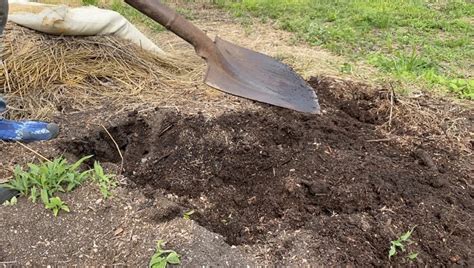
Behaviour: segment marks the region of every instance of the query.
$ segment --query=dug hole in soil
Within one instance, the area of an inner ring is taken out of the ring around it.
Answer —
[[[260,255],[274,263],[289,264],[295,258],[321,264],[337,264],[348,263],[360,266],[405,263],[458,264],[472,266],[473,191],[470,176],[459,167],[461,156],[454,152],[443,151],[437,147],[410,148],[382,138],[376,128],[387,121],[388,113],[380,114],[377,108],[383,100],[379,95],[360,92],[350,99],[342,98],[336,88],[329,90],[322,80],[312,78],[311,82],[321,100],[323,115],[307,115],[271,107],[254,111],[228,112],[216,117],[200,115],[186,115],[176,112],[158,110],[146,115],[131,113],[117,125],[108,129],[123,153],[126,175],[151,199],[157,191],[163,193],[185,210],[195,210],[191,218],[207,229],[224,236],[228,244],[250,248],[267,248]],[[93,154],[102,162],[122,162],[107,133],[99,128],[95,133],[64,145],[64,150],[79,156]],[[390,241],[416,226],[408,250],[388,259]],[[160,214],[153,217],[157,223],[181,216],[174,211],[166,215]],[[420,253],[415,261],[409,261],[405,256],[413,252]]]

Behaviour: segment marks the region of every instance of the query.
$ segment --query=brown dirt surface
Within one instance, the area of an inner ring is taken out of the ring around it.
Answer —
[[[229,252],[230,265],[250,260],[263,264],[302,264],[374,266],[408,264],[407,252],[388,259],[389,242],[416,225],[408,250],[420,253],[415,263],[430,265],[472,265],[473,199],[471,155],[460,148],[472,151],[472,140],[455,148],[450,142],[436,143],[408,130],[404,136],[400,118],[394,119],[392,124],[399,139],[385,137],[383,129],[388,115],[384,108],[389,101],[385,92],[352,85],[348,88],[337,87],[338,83],[330,79],[315,78],[311,80],[321,100],[323,115],[306,115],[264,105],[256,109],[224,113],[214,117],[201,114],[189,114],[160,109],[143,112],[127,111],[108,121],[107,128],[123,152],[126,184],[121,186],[116,198],[103,202],[89,185],[72,194],[68,203],[77,204],[72,213],[55,219],[42,209],[23,201],[18,207],[2,208],[2,230],[7,233],[2,242],[3,260],[13,255],[18,263],[34,262],[103,264],[124,263],[130,265],[145,264],[153,249],[154,240],[165,238],[173,248],[182,252],[184,264],[223,264],[223,259],[210,253],[217,249]],[[59,139],[50,143],[50,147],[72,158],[92,154],[99,160],[116,169],[121,160],[108,134],[92,120],[83,127],[72,122]],[[176,236],[183,230],[181,215],[190,210],[196,211],[191,217],[198,237],[213,237],[212,231],[224,238],[206,245],[210,250],[199,251],[204,245],[186,244]],[[92,118],[98,111],[87,114],[72,114],[66,119],[73,122],[80,118]],[[112,234],[122,229],[124,238],[116,239]],[[416,135],[422,140],[407,146]],[[347,89],[357,90],[348,98]],[[95,116],[94,121],[104,120]],[[404,107],[396,104],[396,110]]]
[[[33,204],[22,196],[16,206],[0,206],[0,264],[7,266],[39,265],[146,266],[152,256],[157,240],[165,240],[167,249],[177,250],[184,266],[299,265],[309,264],[321,266],[474,266],[473,227],[474,194],[473,181],[474,115],[471,102],[457,103],[424,95],[411,98],[395,95],[390,89],[371,86],[354,81],[333,78],[338,72],[330,62],[341,60],[322,51],[312,52],[313,48],[292,46],[290,36],[258,24],[247,33],[223,16],[211,21],[212,13],[198,22],[205,29],[226,33],[226,38],[275,56],[280,56],[308,78],[316,73],[329,75],[309,79],[321,102],[322,115],[306,115],[226,95],[202,86],[178,92],[179,102],[166,99],[153,102],[146,97],[142,104],[118,109],[106,102],[82,111],[64,110],[51,119],[62,126],[60,136],[53,141],[29,144],[28,149],[16,143],[0,143],[0,183],[11,178],[13,166],[39,161],[38,153],[50,159],[62,154],[72,161],[91,153],[109,172],[118,173],[119,186],[110,200],[103,200],[96,185],[90,182],[70,193],[59,195],[71,208],[71,213],[61,213],[56,219],[39,204]],[[415,228],[406,251],[388,259],[389,243],[411,228]],[[414,251],[420,254],[411,262],[406,256]],[[195,210],[188,220],[183,219],[183,213]],[[156,40],[171,40],[167,32]],[[115,141],[123,155],[123,162],[117,151]],[[272,40],[258,37],[270,34]],[[188,45],[186,53],[193,53]]]
[[[233,266],[245,263],[252,264],[248,256],[226,244],[223,238],[206,230],[192,221],[182,219],[180,208],[171,202],[163,202],[159,199],[152,200],[145,197],[139,191],[121,187],[114,192],[114,198],[103,201],[96,185],[88,184],[70,194],[60,196],[70,207],[73,212],[61,214],[56,218],[40,204],[34,204],[23,198],[14,207],[1,207],[0,212],[1,221],[0,228],[2,234],[0,241],[0,264],[27,266],[44,266],[49,265],[72,266],[78,265],[97,266],[105,265],[116,266],[146,267],[154,251],[156,240],[161,239],[167,241],[165,248],[171,248],[183,255],[183,264]],[[149,215],[157,214],[167,211],[173,215],[168,222],[156,224]]]

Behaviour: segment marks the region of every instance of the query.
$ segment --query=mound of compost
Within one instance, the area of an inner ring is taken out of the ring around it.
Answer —
[[[154,190],[163,192],[185,209],[196,211],[190,217],[208,229],[223,235],[230,245],[270,245],[267,254],[275,262],[285,263],[293,254],[304,254],[306,259],[328,264],[350,263],[356,265],[376,265],[410,262],[405,256],[413,252],[419,253],[414,262],[467,265],[472,262],[472,219],[474,191],[468,182],[472,179],[458,167],[460,155],[452,153],[441,154],[438,147],[401,146],[381,135],[377,127],[387,122],[389,114],[377,108],[390,101],[376,92],[356,94],[348,99],[335,89],[328,90],[326,84],[314,78],[311,82],[320,97],[323,113],[319,115],[308,115],[266,106],[256,111],[230,112],[214,117],[158,111],[145,115],[130,113],[121,124],[108,129],[123,152],[126,176],[145,189],[151,198]],[[107,133],[99,130],[95,134],[67,146],[76,155],[95,154],[99,160],[119,163],[121,159]],[[390,242],[415,226],[407,252],[402,252],[388,260]],[[165,221],[171,217],[157,217],[155,221]],[[181,216],[177,213],[170,218]]]

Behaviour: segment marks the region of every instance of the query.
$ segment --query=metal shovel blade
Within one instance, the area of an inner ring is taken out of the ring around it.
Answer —
[[[312,87],[288,66],[277,60],[268,56],[236,45],[217,37],[215,41],[215,57],[207,57],[208,67],[205,83],[220,90],[231,94],[258,101],[307,113],[320,113],[320,108],[317,97]]]
[[[288,66],[270,57],[248,49],[243,48],[218,38],[214,42],[203,32],[189,21],[158,0],[124,0],[129,4],[149,17],[156,21],[194,46],[196,53],[207,61],[208,67],[205,83],[224,92],[270,104],[308,113],[319,113],[320,109],[316,95],[312,88]]]

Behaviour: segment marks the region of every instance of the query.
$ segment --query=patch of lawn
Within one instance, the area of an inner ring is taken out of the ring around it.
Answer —
[[[142,24],[155,31],[163,31],[164,27],[154,21],[134,8],[127,4],[122,0],[112,0],[103,6],[119,13],[133,23],[137,24]]]
[[[124,0],[81,0],[83,6],[91,5],[112,10],[118,12],[128,20],[134,24],[139,24],[144,26],[157,32],[163,31],[166,29],[159,24],[131,6],[125,3]],[[188,19],[194,19],[192,12],[190,10],[182,8],[176,8],[176,11]]]
[[[460,97],[474,99],[474,84],[472,66],[474,55],[474,3],[470,1],[443,1],[401,0],[397,1],[381,0],[250,0],[231,1],[226,0],[213,0],[217,5],[229,9],[237,17],[253,16],[276,21],[280,28],[296,33],[302,39],[313,45],[320,45],[336,53],[347,57],[354,61],[363,60],[377,67],[392,78],[417,83],[425,87],[438,87],[457,93]]]
[[[102,8],[109,9],[115,11],[119,13],[133,24],[138,24],[145,25],[146,27],[158,32],[164,30],[164,27],[154,21],[148,17],[132,7],[124,2],[124,0],[105,0],[101,1],[97,0],[81,0],[83,6],[93,5]]]

